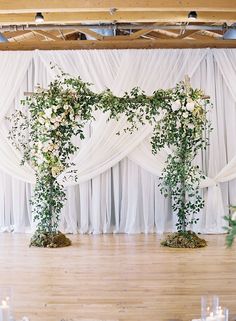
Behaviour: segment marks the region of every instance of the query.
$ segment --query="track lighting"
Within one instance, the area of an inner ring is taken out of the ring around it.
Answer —
[[[190,11],[188,14],[188,19],[197,19],[197,12],[195,11]]]
[[[39,24],[44,22],[44,17],[41,12],[37,12],[35,16],[35,21],[38,25]]]

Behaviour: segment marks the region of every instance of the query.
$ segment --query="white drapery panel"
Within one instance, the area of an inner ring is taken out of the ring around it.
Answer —
[[[0,153],[0,168],[4,171],[15,177],[20,178],[26,178],[30,170],[29,168],[24,168],[20,166],[20,162],[21,156],[14,150],[10,144],[7,139],[7,130],[5,126],[5,117],[9,110],[12,104],[19,92],[19,89],[27,73],[31,66],[32,60],[32,52],[27,52],[23,54],[19,52],[11,52],[7,53],[1,52],[0,55],[0,84],[1,88],[0,103]]]
[[[18,85],[14,98],[16,103],[23,90],[32,89],[35,83],[39,83],[45,86],[55,75],[55,71],[50,69],[50,62],[57,64],[65,71],[73,75],[80,75],[83,80],[93,83],[93,90],[98,92],[108,87],[118,96],[129,90],[135,86],[139,86],[149,94],[158,88],[167,88],[173,86],[188,73],[194,86],[204,89],[212,97],[216,107],[210,113],[215,130],[211,138],[211,144],[207,155],[200,156],[198,161],[210,178],[205,182],[205,186],[212,186],[204,192],[206,200],[206,208],[198,225],[197,230],[205,232],[220,232],[223,223],[221,218],[227,210],[228,197],[235,192],[234,181],[229,194],[225,185],[219,186],[216,182],[227,181],[227,177],[234,178],[234,166],[228,164],[230,153],[236,154],[228,142],[233,139],[229,134],[225,136],[221,133],[227,131],[227,125],[225,121],[225,109],[229,102],[232,106],[231,125],[236,125],[234,95],[227,92],[231,89],[222,72],[218,56],[218,50],[198,50],[135,50],[109,51],[39,51],[28,53],[29,59],[28,68]],[[62,227],[71,232],[91,232],[95,233],[106,232],[146,232],[171,230],[175,223],[170,214],[170,201],[163,198],[155,185],[157,180],[152,174],[159,176],[165,160],[166,151],[162,151],[156,156],[152,156],[148,139],[150,128],[144,126],[139,132],[132,135],[124,134],[117,136],[117,131],[125,127],[125,122],[123,118],[117,123],[106,123],[106,115],[99,113],[97,123],[92,124],[91,131],[75,159],[78,170],[80,185],[67,188],[69,200],[66,205],[63,214]],[[30,187],[21,182],[22,186],[13,185],[15,189],[24,190],[20,208],[26,210],[28,216],[24,219],[23,210],[18,215],[12,206],[4,207],[5,217],[10,218],[2,221],[1,226],[17,225],[17,230],[21,230],[29,224],[30,216],[28,202]],[[33,172],[26,168],[19,167],[18,156],[14,155],[14,151],[8,144],[1,146],[0,155],[8,148],[8,159],[3,159],[7,164],[5,171],[10,172],[16,177],[29,182],[33,180]],[[235,50],[230,50],[229,56],[236,61],[236,54]],[[0,134],[6,143],[6,127]],[[11,106],[7,106],[1,115],[5,114]],[[227,55],[229,50],[223,50],[221,55]],[[130,159],[121,161],[126,155]],[[143,168],[138,167],[134,162]]]

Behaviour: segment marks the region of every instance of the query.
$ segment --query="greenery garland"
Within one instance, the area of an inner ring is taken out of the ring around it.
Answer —
[[[69,241],[56,242],[54,237],[58,237],[58,225],[60,213],[66,199],[64,188],[57,180],[58,176],[72,165],[70,160],[72,156],[79,148],[71,142],[73,137],[79,135],[80,139],[84,139],[83,129],[85,124],[94,119],[94,111],[100,109],[104,112],[109,112],[109,119],[118,119],[124,114],[129,124],[125,130],[131,133],[146,124],[153,126],[151,141],[153,155],[167,145],[172,151],[166,162],[166,166],[161,177],[161,191],[165,196],[172,196],[172,207],[178,218],[177,229],[179,233],[185,233],[188,226],[197,222],[196,215],[204,205],[199,190],[200,179],[205,178],[197,166],[191,164],[199,149],[206,148],[209,139],[203,133],[208,132],[211,128],[206,116],[207,112],[205,107],[208,102],[201,90],[191,88],[187,82],[180,82],[175,88],[167,90],[156,90],[150,98],[138,88],[132,89],[130,93],[125,93],[123,97],[115,97],[109,89],[97,95],[90,90],[90,84],[83,82],[79,77],[75,78],[63,73],[44,90],[40,89],[22,102],[26,110],[16,112],[10,117],[11,127],[9,138],[16,147],[23,152],[22,165],[27,161],[36,171],[36,184],[32,201],[32,206],[34,217],[38,222],[37,230],[32,239],[32,245],[52,247],[66,245],[70,245]]]
[[[15,146],[23,152],[22,164],[27,162],[34,168],[36,177],[36,184],[34,190],[34,195],[31,201],[33,216],[38,223],[36,232],[32,239],[32,245],[53,247],[70,245],[70,242],[63,235],[58,233],[58,226],[60,213],[66,199],[66,196],[63,185],[58,182],[57,178],[61,173],[72,165],[70,160],[72,155],[78,150],[78,147],[72,143],[72,137],[79,135],[80,139],[84,139],[84,135],[83,130],[86,123],[93,119],[93,115],[95,100],[95,95],[89,90],[89,84],[82,82],[80,78],[72,78],[63,73],[48,85],[48,89],[43,90],[39,88],[33,95],[26,98],[22,103],[27,108],[23,111],[17,111],[10,117],[11,123],[11,129],[9,133],[9,137]]]
[[[207,111],[205,107],[210,104],[209,98],[205,97],[204,93],[200,90],[191,88],[188,82],[180,82],[175,88],[167,90],[159,90],[154,92],[152,97],[147,97],[145,93],[136,88],[122,98],[116,98],[113,105],[109,102],[114,99],[111,93],[103,98],[101,107],[110,112],[110,118],[118,118],[118,116],[125,114],[130,125],[126,130],[132,132],[138,129],[139,125],[150,124],[153,126],[153,130],[151,139],[152,151],[154,155],[161,149],[167,146],[172,150],[167,159],[165,167],[160,178],[161,182],[160,184],[161,190],[165,197],[170,196],[172,200],[172,210],[177,214],[178,220],[176,225],[179,233],[180,239],[173,235],[173,245],[170,238],[162,245],[178,247],[195,247],[207,246],[205,241],[200,242],[198,237],[192,233],[187,232],[187,228],[198,221],[196,215],[205,205],[200,193],[200,180],[205,178],[198,165],[193,165],[192,163],[199,150],[206,149],[209,142],[208,135],[212,129],[210,123],[207,119]],[[183,237],[188,240],[188,246],[183,241]]]

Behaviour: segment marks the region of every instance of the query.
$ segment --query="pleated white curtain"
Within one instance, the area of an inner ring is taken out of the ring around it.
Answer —
[[[232,84],[236,75],[233,65],[236,61],[236,50],[186,49],[188,50],[155,50],[47,51],[38,51],[26,53],[1,53],[4,59],[5,65],[0,67],[1,75],[8,85],[6,91],[4,81],[0,82],[3,94],[0,104],[0,137],[1,141],[0,158],[1,175],[0,224],[3,230],[12,227],[16,231],[24,231],[32,226],[29,202],[32,186],[27,182],[34,182],[33,170],[19,166],[19,154],[14,151],[7,140],[7,123],[3,117],[12,110],[19,107],[19,101],[24,91],[30,90],[38,83],[45,87],[55,76],[55,70],[50,69],[50,62],[59,66],[65,71],[73,75],[80,75],[83,80],[92,83],[94,91],[99,92],[108,87],[118,96],[136,86],[140,86],[150,95],[155,89],[172,87],[187,74],[191,77],[192,85],[201,88],[211,96],[214,106],[209,115],[213,123],[214,130],[211,136],[211,144],[208,151],[198,157],[197,161],[207,173],[208,179],[202,183],[203,191],[207,207],[202,211],[196,231],[214,233],[222,232],[223,221],[222,217],[228,210],[229,201],[235,202],[236,150],[233,139],[236,129],[235,90]],[[86,140],[81,143],[81,148],[75,159],[80,185],[71,182],[67,189],[68,201],[62,213],[61,228],[68,232],[81,233],[122,232],[130,233],[149,232],[161,232],[174,229],[176,219],[172,217],[170,200],[163,198],[158,188],[158,178],[169,150],[163,150],[156,156],[152,156],[149,141],[150,127],[142,127],[137,133],[116,135],[117,131],[121,131],[125,126],[125,118],[117,122],[106,123],[106,115],[97,112],[96,121],[88,126]],[[13,74],[18,63],[17,78]],[[10,63],[17,60],[16,65]]]

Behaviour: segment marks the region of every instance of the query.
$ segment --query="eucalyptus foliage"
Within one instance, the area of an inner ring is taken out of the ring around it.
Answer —
[[[135,87],[130,93],[127,93],[120,99],[116,97],[113,104],[109,103],[114,99],[111,92],[107,92],[102,101],[103,107],[106,111],[110,111],[110,117],[117,119],[119,115],[125,114],[130,125],[126,130],[132,132],[140,127],[140,125],[149,124],[153,126],[153,130],[151,139],[152,151],[154,155],[161,149],[167,146],[173,151],[168,155],[165,167],[160,178],[160,182],[161,191],[165,197],[170,196],[172,199],[172,210],[177,214],[178,220],[176,225],[178,231],[186,231],[187,226],[197,222],[196,214],[203,208],[204,202],[201,196],[199,187],[200,181],[204,176],[200,170],[198,165],[193,165],[193,161],[199,150],[205,149],[208,144],[208,135],[211,128],[209,121],[207,119],[207,113],[206,106],[209,106],[209,100],[201,90],[191,88],[188,82],[180,82],[175,88],[167,90],[156,90],[150,98],[146,94]]]
[[[202,91],[192,88],[184,82],[177,84],[175,88],[167,90],[156,90],[150,98],[138,88],[132,89],[130,93],[125,93],[123,97],[115,97],[109,89],[97,95],[91,91],[90,84],[83,82],[79,77],[74,78],[63,73],[50,83],[47,89],[38,89],[33,95],[26,98],[23,102],[24,107],[23,111],[17,111],[10,117],[11,125],[9,136],[14,145],[23,153],[22,165],[26,162],[35,169],[36,177],[36,183],[32,205],[34,217],[38,222],[38,231],[53,233],[57,232],[60,212],[66,199],[64,188],[58,181],[57,177],[72,165],[71,156],[79,149],[72,141],[73,137],[79,135],[80,139],[84,139],[84,125],[93,119],[94,110],[98,109],[109,113],[109,119],[119,119],[123,114],[129,124],[125,130],[131,133],[146,124],[152,125],[153,129],[151,140],[153,155],[166,146],[173,151],[169,155],[161,177],[161,190],[164,196],[171,196],[173,211],[178,215],[177,231],[184,231],[188,225],[197,222],[196,215],[203,206],[203,202],[199,190],[200,179],[204,177],[198,166],[192,164],[197,152],[208,145],[208,138],[204,133],[210,130],[210,126],[207,120],[205,107],[207,102]]]
[[[230,208],[232,212],[233,213],[229,216],[225,216],[224,219],[227,221],[228,225],[229,226],[225,227],[224,228],[227,232],[228,233],[226,237],[226,245],[229,247],[231,247],[233,243],[236,236],[236,206],[231,206]]]
[[[82,82],[80,78],[73,78],[63,74],[57,77],[55,81],[51,82],[48,88],[44,90],[39,88],[33,95],[26,98],[22,103],[26,108],[22,111],[16,111],[10,118],[12,127],[9,133],[9,137],[13,143],[23,154],[22,164],[27,162],[34,168],[36,177],[36,183],[34,191],[34,195],[31,202],[32,206],[34,219],[38,222],[38,230],[43,232],[54,233],[57,231],[60,213],[66,199],[66,195],[63,186],[58,182],[57,177],[65,170],[72,165],[70,160],[72,155],[78,150],[78,147],[72,143],[72,137],[79,135],[80,139],[84,139],[84,135],[83,130],[86,123],[93,118],[93,113],[95,101],[95,95],[91,92],[87,83]]]

